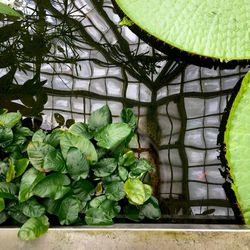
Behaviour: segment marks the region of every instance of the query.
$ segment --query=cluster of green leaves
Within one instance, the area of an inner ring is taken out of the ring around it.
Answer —
[[[133,221],[140,221],[145,218],[154,219],[159,219],[161,215],[157,199],[152,196],[152,187],[148,184],[143,183],[145,176],[154,169],[146,159],[138,159],[129,146],[136,137],[136,119],[131,109],[123,109],[121,113],[121,122],[112,123],[112,116],[108,106],[104,106],[91,114],[87,124],[80,122],[74,123],[68,128],[57,128],[47,133],[40,129],[33,133],[30,129],[21,126],[21,113],[9,113],[5,110],[1,110],[0,121],[0,223],[10,220],[17,224],[23,224],[19,231],[19,238],[26,240],[35,239],[45,233],[48,229],[50,219],[58,222],[62,225],[77,225],[81,224],[96,225],[109,225],[113,223],[113,219],[120,214]]]

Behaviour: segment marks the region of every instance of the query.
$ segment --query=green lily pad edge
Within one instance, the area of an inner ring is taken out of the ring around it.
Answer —
[[[217,0],[201,1],[193,0],[186,2],[186,0],[130,0],[115,0],[117,5],[130,20],[143,30],[157,39],[169,45],[192,55],[196,55],[210,58],[224,62],[247,60],[250,60],[250,36],[249,31],[250,9],[250,5],[241,1],[228,0],[226,5],[223,1]]]
[[[224,136],[224,141],[226,149],[226,158],[228,165],[230,169],[230,177],[232,178],[233,182],[231,186],[234,192],[241,212],[243,216],[244,220],[246,224],[250,225],[250,181],[249,183],[250,175],[249,166],[250,160],[249,148],[250,134],[249,130],[250,122],[250,104],[250,70],[246,75],[243,80],[239,91],[230,110],[229,117],[227,122],[226,129]]]

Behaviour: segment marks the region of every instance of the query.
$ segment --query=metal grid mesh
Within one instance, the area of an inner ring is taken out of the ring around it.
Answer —
[[[217,137],[220,120],[228,99],[236,82],[243,76],[247,69],[223,70],[208,69],[190,65],[186,67],[184,64],[172,61],[165,55],[159,52],[142,41],[126,27],[118,26],[119,19],[114,10],[110,0],[101,1],[93,0],[78,1],[46,0],[38,1],[27,1],[25,10],[28,15],[24,22],[23,27],[29,23],[35,26],[29,30],[30,34],[35,34],[39,31],[34,21],[44,19],[47,23],[41,32],[44,37],[44,41],[51,43],[51,47],[48,53],[41,55],[39,65],[34,58],[30,61],[21,52],[18,61],[30,66],[28,70],[16,70],[14,77],[14,85],[22,88],[27,80],[32,79],[38,72],[40,81],[47,81],[37,92],[29,94],[35,99],[31,106],[22,95],[22,90],[19,97],[13,95],[12,91],[2,92],[0,104],[10,109],[20,109],[25,115],[43,113],[43,127],[48,130],[57,125],[53,115],[57,111],[67,119],[71,118],[76,120],[87,121],[90,113],[104,104],[109,104],[115,120],[118,119],[119,113],[123,106],[131,107],[138,116],[139,132],[141,147],[157,150],[160,176],[160,184],[159,189],[163,213],[172,216],[190,216],[205,215],[209,209],[213,209],[212,216],[233,216],[221,185],[224,181],[219,172],[220,162],[217,158],[218,154]],[[46,97],[46,101],[37,103],[42,92]],[[1,69],[1,75],[4,75],[11,69],[7,67]],[[6,45],[0,45],[1,53],[6,49]],[[43,9],[48,13],[46,17],[41,15]]]

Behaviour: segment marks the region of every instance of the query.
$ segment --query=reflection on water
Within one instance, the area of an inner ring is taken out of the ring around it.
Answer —
[[[61,113],[65,119],[87,120],[90,112],[105,104],[109,105],[115,120],[123,106],[131,107],[138,116],[140,143],[140,147],[147,150],[158,164],[160,176],[159,194],[164,218],[173,222],[192,222],[197,219],[203,222],[224,222],[233,220],[233,214],[221,185],[224,181],[218,170],[220,163],[218,159],[217,135],[222,114],[233,87],[247,69],[223,70],[208,69],[173,61],[142,41],[126,27],[119,27],[118,23],[120,19],[114,10],[110,0],[28,0],[23,2],[25,17],[21,20],[7,20],[2,17],[0,32],[0,105],[12,111],[20,110],[23,115],[42,119],[42,128],[49,129],[57,125],[53,113]]]

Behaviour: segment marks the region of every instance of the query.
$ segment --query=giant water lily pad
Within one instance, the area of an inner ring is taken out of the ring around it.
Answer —
[[[245,77],[243,81],[240,89],[235,99],[230,111],[225,133],[224,140],[226,147],[226,157],[228,165],[230,169],[230,175],[233,180],[232,187],[235,193],[242,214],[246,223],[246,224],[250,224],[250,157],[250,89],[250,70]]]
[[[219,0],[191,0],[189,1],[183,0],[115,0],[122,11],[138,26],[143,30],[152,35],[156,38],[172,46],[188,53],[209,57],[223,61],[240,60],[250,59],[250,5],[248,1],[238,0],[229,0],[225,1]]]

